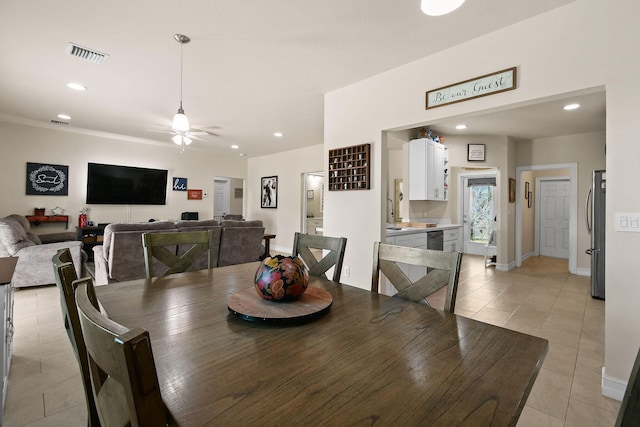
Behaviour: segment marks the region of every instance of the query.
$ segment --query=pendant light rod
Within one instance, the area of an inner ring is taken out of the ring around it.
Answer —
[[[188,36],[181,34],[174,34],[174,38],[180,45],[181,54],[180,65],[180,105],[179,112],[184,115],[184,112],[182,107],[183,91],[183,45],[190,42],[190,38]]]
[[[180,104],[177,112],[175,116],[174,116],[172,128],[176,131],[181,132],[189,132],[189,126],[188,119],[185,114],[182,103],[183,95],[183,45],[190,42],[190,38],[188,36],[181,34],[174,34],[174,38],[180,45],[181,54],[180,65]]]

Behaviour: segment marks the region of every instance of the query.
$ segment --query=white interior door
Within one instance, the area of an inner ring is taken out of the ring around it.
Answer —
[[[571,190],[570,179],[562,180],[540,180],[540,194],[538,199],[540,204],[539,239],[539,247],[540,255],[558,258],[569,259],[569,236],[570,204]]]
[[[227,178],[214,178],[214,218],[221,218],[226,214],[230,212],[230,180]]]

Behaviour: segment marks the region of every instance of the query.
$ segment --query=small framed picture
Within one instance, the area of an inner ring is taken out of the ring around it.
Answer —
[[[203,192],[201,189],[188,189],[187,192],[187,199],[190,200],[202,200]]]
[[[485,144],[468,144],[468,152],[467,161],[485,161]]]
[[[314,197],[314,190],[307,190],[307,199],[313,199]]]
[[[261,208],[277,208],[278,176],[271,176],[269,177],[261,177]]]
[[[510,203],[514,203],[516,198],[516,180],[512,178],[509,178],[509,201]]]

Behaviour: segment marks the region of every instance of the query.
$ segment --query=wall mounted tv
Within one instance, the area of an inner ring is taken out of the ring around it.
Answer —
[[[163,170],[93,163],[88,163],[86,204],[147,205],[166,205],[167,180],[168,172]]]

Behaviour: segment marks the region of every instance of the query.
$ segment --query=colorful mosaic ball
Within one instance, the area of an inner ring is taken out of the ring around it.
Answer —
[[[308,272],[303,262],[300,258],[296,257],[277,255],[277,256],[265,258],[257,270],[255,276],[255,287],[258,294],[266,299],[276,301],[289,301],[297,299],[304,293],[308,285]]]

